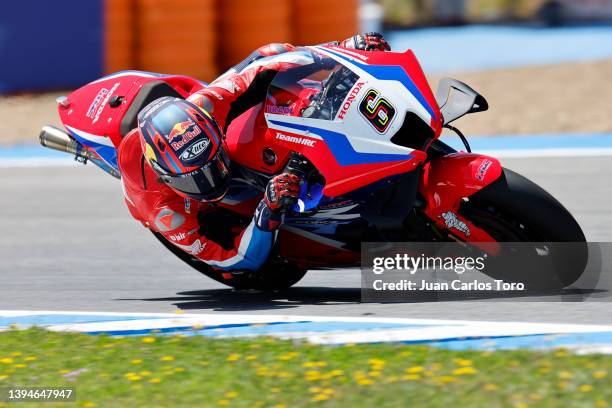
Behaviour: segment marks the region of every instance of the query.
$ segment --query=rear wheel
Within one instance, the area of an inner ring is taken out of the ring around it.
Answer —
[[[184,262],[208,277],[218,282],[236,289],[247,290],[251,289],[268,291],[281,290],[287,289],[297,283],[308,271],[290,263],[281,262],[280,260],[272,258],[261,267],[259,271],[255,272],[233,273],[229,279],[224,278],[221,272],[210,268],[207,264],[176,247],[165,239],[161,234],[152,231],[153,235],[171,252]]]
[[[550,289],[555,289],[567,286],[575,282],[583,273],[588,260],[588,250],[585,237],[580,227],[572,215],[550,194],[524,177],[505,168],[502,175],[497,181],[470,197],[461,207],[460,213],[475,225],[485,230],[498,242],[534,242],[533,247],[529,247],[533,258],[531,262],[548,262],[547,267],[535,268],[536,263],[530,265],[529,272],[525,272],[525,259],[515,259],[507,254],[503,259],[507,264],[498,278],[525,282],[527,286]],[[512,251],[511,246],[505,245],[504,251]],[[517,266],[512,267],[512,261],[517,261]],[[572,245],[554,243],[577,243]],[[540,274],[532,272],[540,269]],[[524,268],[519,267],[521,261]]]

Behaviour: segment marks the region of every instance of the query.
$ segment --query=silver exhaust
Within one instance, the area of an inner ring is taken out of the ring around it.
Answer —
[[[73,154],[78,161],[83,161],[87,159],[94,159],[97,157],[87,150],[83,148],[81,144],[64,131],[53,126],[48,125],[43,127],[39,136],[40,142],[42,146],[55,150],[68,153]]]
[[[86,149],[79,142],[73,138],[66,132],[53,126],[47,125],[42,128],[39,138],[41,145],[44,147],[74,155],[76,161],[86,164],[88,160],[89,160],[108,173],[117,178],[120,178],[120,174],[115,170],[99,159],[97,155]]]

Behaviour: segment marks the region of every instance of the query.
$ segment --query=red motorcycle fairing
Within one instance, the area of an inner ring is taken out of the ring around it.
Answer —
[[[425,214],[440,228],[448,231],[460,240],[467,242],[497,242],[487,232],[476,226],[458,213],[462,199],[469,197],[498,179],[502,173],[502,167],[498,160],[492,157],[473,153],[458,152],[434,159],[425,164],[419,187],[419,191],[426,201]]]
[[[228,128],[226,136],[226,142],[229,154],[235,162],[247,167],[270,175],[281,172],[287,162],[292,151],[302,154],[310,160],[313,164],[326,178],[326,184],[324,190],[325,196],[334,197],[350,192],[387,177],[413,171],[428,157],[425,152],[417,150],[411,152],[408,160],[401,160],[382,163],[343,165],[338,162],[329,147],[321,140],[310,138],[301,134],[269,129],[262,114],[262,105],[258,105],[232,122]],[[263,153],[269,148],[273,153],[275,158],[274,162],[265,162]],[[296,144],[293,140],[308,141],[309,143]]]
[[[181,97],[186,97],[206,85],[192,78],[179,75],[167,75],[138,71],[122,71],[104,77],[85,85],[69,94],[67,103],[58,105],[59,115],[62,122],[68,130],[75,129],[84,133],[89,139],[82,141],[85,147],[89,147],[88,141],[100,143],[102,138],[109,138],[115,148],[118,147],[123,137],[127,132],[121,129],[122,121],[134,103],[139,104],[135,107],[136,114],[149,99],[166,95],[156,95],[155,89],[151,89],[151,96],[146,100],[139,100],[139,96],[144,88],[157,84],[164,83],[169,85],[168,89]]]
[[[356,57],[362,61],[366,61],[371,65],[378,65],[392,69],[397,68],[401,69],[407,74],[414,85],[422,95],[427,104],[433,112],[430,125],[438,138],[442,131],[442,116],[438,105],[425,74],[418,60],[413,51],[409,49],[403,52],[389,52],[367,51],[347,49],[342,47],[330,45],[326,48],[345,55]]]
[[[292,151],[297,152],[307,157],[326,178],[324,194],[330,197],[338,196],[365,186],[384,178],[413,171],[428,157],[424,151],[416,150],[410,151],[410,159],[381,163],[342,165],[338,162],[327,144],[323,141],[300,134],[277,130],[269,128],[264,115],[267,105],[259,104],[231,122],[226,133],[226,143],[229,155],[236,162],[244,166],[270,175],[281,172],[287,162]],[[268,148],[274,155],[274,161],[266,162],[263,154]],[[295,140],[308,141],[309,143],[295,143]]]

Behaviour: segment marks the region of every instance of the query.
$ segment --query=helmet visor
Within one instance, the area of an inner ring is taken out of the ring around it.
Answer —
[[[223,149],[219,149],[217,153],[210,162],[194,171],[188,173],[178,174],[173,174],[163,171],[154,160],[152,164],[158,172],[162,174],[163,181],[170,187],[192,198],[202,201],[212,201],[221,198],[227,190],[230,173],[230,163]]]

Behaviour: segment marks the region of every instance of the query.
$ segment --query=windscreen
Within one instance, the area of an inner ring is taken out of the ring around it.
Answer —
[[[307,48],[300,48],[293,54],[304,64],[278,73],[269,88],[266,103],[266,112],[314,119],[333,120],[336,116],[349,92],[359,78],[355,73],[335,60],[318,51]]]

